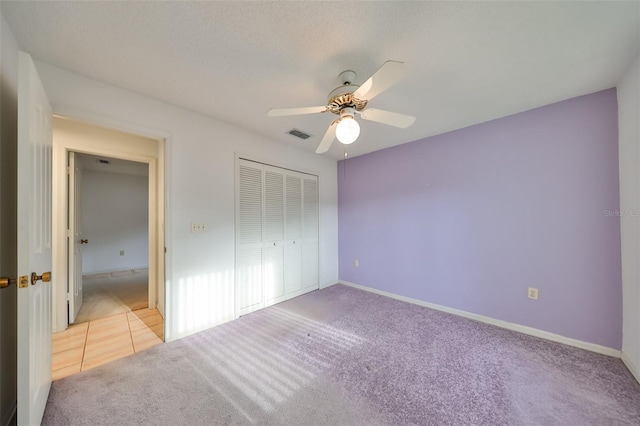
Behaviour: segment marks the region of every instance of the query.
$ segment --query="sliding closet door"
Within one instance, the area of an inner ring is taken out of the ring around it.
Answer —
[[[318,243],[318,228],[319,224],[318,217],[318,181],[316,176],[305,175],[303,179],[303,225],[302,258],[302,285],[304,290],[314,289],[319,287]]]
[[[263,289],[263,261],[262,257],[263,241],[263,173],[261,165],[240,159],[236,179],[237,184],[236,209],[237,214],[236,223],[236,303],[238,316],[260,308],[264,306]]]
[[[281,169],[264,165],[264,219],[263,224],[264,228],[263,243],[263,277],[266,306],[278,302],[284,295],[284,189],[285,171]]]

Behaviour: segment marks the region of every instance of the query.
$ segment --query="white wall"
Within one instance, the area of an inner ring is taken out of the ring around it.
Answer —
[[[337,161],[288,145],[280,144],[245,130],[50,66],[36,61],[36,65],[55,111],[64,114],[88,117],[99,117],[110,123],[119,123],[124,130],[147,129],[155,134],[168,134],[166,157],[167,174],[166,179],[167,207],[166,230],[167,260],[167,301],[166,310],[167,340],[172,340],[233,318],[234,237],[234,160],[236,152],[273,164],[319,175],[320,225],[320,286],[336,283],[338,275],[337,246]],[[207,233],[190,233],[190,222],[204,222],[207,226]]]
[[[0,12],[0,34],[1,43],[0,66],[0,142],[0,215],[0,276],[16,277],[17,271],[16,254],[17,250],[16,231],[16,183],[17,171],[15,165],[17,157],[17,95],[18,49],[16,41]],[[16,285],[0,290],[0,425],[5,425],[12,415],[16,406],[16,378],[17,361],[16,357],[17,329],[17,315],[16,306],[17,302]]]
[[[83,246],[83,275],[148,267],[148,176],[132,175],[84,169],[82,176],[82,222],[83,238],[88,240],[88,244]],[[124,256],[120,255],[120,250],[124,251]]]
[[[618,86],[619,134],[620,209],[621,213],[622,273],[623,287],[623,343],[622,347],[623,359],[640,382],[640,194],[640,55],[630,68]]]

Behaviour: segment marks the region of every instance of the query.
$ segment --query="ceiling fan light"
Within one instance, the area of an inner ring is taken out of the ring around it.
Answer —
[[[352,117],[348,116],[344,116],[337,125],[336,130],[336,138],[343,144],[347,145],[352,143],[356,141],[359,136],[360,132],[360,127],[356,120]]]

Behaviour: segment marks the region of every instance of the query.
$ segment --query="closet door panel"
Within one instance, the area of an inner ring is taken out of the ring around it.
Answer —
[[[303,288],[319,288],[318,236],[319,217],[318,210],[318,181],[316,176],[305,175],[302,180],[303,186],[303,232],[302,255],[302,284]]]
[[[237,172],[237,185],[236,210],[237,214],[236,221],[236,311],[238,315],[260,308],[264,305],[263,288],[262,256],[263,210],[263,173],[261,165],[241,160]]]
[[[262,266],[262,247],[250,249],[241,249],[238,251],[237,268],[237,290],[238,306],[242,314],[261,307],[263,303]]]
[[[273,167],[265,166],[264,177],[264,240],[265,242],[280,241],[284,240],[284,171]]]
[[[238,210],[238,228],[237,235],[239,244],[258,244],[262,243],[262,221],[263,207],[262,184],[263,176],[261,167],[250,162],[242,161],[239,167]]]
[[[266,304],[284,296],[284,241],[285,215],[285,170],[278,168],[264,165],[264,215],[263,224],[264,228],[263,249],[263,278]]]
[[[285,289],[285,294],[290,294],[301,290],[302,286],[302,246],[301,241],[285,246],[285,255],[284,259],[285,269],[284,281]]]
[[[263,251],[263,278],[266,304],[269,304],[269,302],[284,296],[284,266],[285,262],[284,255],[284,246],[273,243],[272,245],[264,248]]]
[[[302,236],[302,179],[300,175],[291,172],[287,172],[286,177],[286,213],[285,240],[299,240]]]
[[[315,287],[319,287],[318,270],[318,247],[317,242],[312,242],[304,241],[302,249],[302,285],[304,288]]]
[[[285,178],[285,267],[285,273],[284,277],[285,289],[285,294],[291,294],[300,291],[302,287],[302,269],[301,265],[302,259],[302,174],[288,171],[287,170]]]

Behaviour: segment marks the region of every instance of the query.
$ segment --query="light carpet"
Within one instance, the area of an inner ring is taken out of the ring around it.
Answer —
[[[640,386],[619,359],[559,344],[340,285],[335,285],[245,316],[214,328],[53,383],[43,422],[44,425],[230,425],[253,424],[292,425],[640,425]]]

